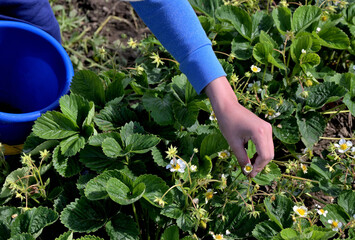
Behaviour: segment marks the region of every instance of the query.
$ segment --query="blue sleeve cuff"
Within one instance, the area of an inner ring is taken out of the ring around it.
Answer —
[[[223,76],[227,76],[224,70],[213,51],[212,46],[208,44],[201,47],[196,50],[186,57],[180,64],[180,69],[187,77],[194,88],[199,95],[203,89],[212,81],[217,78]]]

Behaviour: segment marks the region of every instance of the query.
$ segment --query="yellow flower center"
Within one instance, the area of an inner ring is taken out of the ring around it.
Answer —
[[[218,234],[216,236],[215,234],[215,239],[222,240],[224,239],[223,236],[224,235]]]
[[[302,216],[304,216],[306,212],[304,209],[299,208],[298,210],[297,208],[297,212]]]
[[[274,112],[273,110],[268,110],[268,115],[271,116],[275,113]]]
[[[338,226],[338,222],[334,221],[333,221],[331,225],[332,227],[337,228]]]
[[[302,170],[305,171],[307,170],[307,166],[303,165],[302,166]]]
[[[221,158],[227,158],[228,156],[229,155],[225,152],[222,152],[221,154]]]
[[[340,146],[341,151],[342,150],[346,150],[348,147],[346,143],[342,144]]]
[[[173,169],[178,170],[180,169],[180,166],[177,162],[173,167]]]
[[[252,167],[250,166],[245,166],[245,170],[249,172],[250,171],[252,171]]]
[[[319,210],[323,215],[325,211],[322,209]]]
[[[208,200],[212,199],[213,195],[213,192],[208,192],[206,193],[206,197]]]
[[[255,66],[253,66],[252,69],[253,72],[258,72],[258,68]]]

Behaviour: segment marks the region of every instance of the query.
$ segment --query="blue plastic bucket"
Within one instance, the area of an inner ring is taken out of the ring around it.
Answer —
[[[71,80],[74,74],[73,67],[69,57],[59,42],[47,33],[31,25],[19,22],[9,21],[0,21],[0,142],[11,145],[23,143],[31,131],[31,128],[35,120],[43,113],[57,108],[59,104],[58,102],[60,97],[69,91]]]

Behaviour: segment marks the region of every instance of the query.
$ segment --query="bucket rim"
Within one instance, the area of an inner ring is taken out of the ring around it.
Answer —
[[[13,123],[18,122],[29,122],[34,121],[44,113],[49,110],[53,110],[59,106],[59,101],[60,97],[68,93],[70,88],[70,84],[74,75],[74,71],[72,63],[67,53],[64,49],[62,45],[53,37],[48,33],[41,29],[27,23],[14,21],[9,21],[5,20],[0,22],[0,28],[12,28],[24,30],[32,33],[42,38],[51,44],[59,54],[64,63],[66,74],[66,79],[65,84],[63,90],[59,94],[57,99],[50,104],[44,108],[35,111],[24,113],[12,113],[0,112],[0,122],[9,122]]]

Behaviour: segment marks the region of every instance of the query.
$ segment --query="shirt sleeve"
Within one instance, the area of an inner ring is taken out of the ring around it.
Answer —
[[[211,42],[206,35],[193,9],[187,0],[145,0],[131,3],[135,10],[149,28],[158,39],[180,64],[180,69],[187,77],[197,93],[200,93],[210,82],[219,77],[226,75],[213,50]]]
[[[45,31],[51,35],[59,42],[61,42],[61,39],[59,25],[54,15],[48,0],[0,0],[0,20],[4,20],[17,21],[28,23],[41,29]]]

